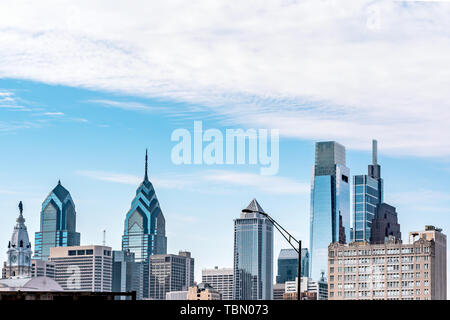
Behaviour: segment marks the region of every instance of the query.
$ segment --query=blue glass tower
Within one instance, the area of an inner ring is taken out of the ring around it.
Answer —
[[[278,270],[276,279],[276,283],[284,283],[287,281],[295,281],[298,273],[298,253],[293,249],[281,249],[278,259]],[[307,248],[302,248],[301,257],[301,277],[309,277],[309,254]]]
[[[377,164],[377,141],[373,139],[372,146],[372,164],[368,166],[368,175],[356,175],[353,179],[353,195],[354,199],[353,204],[353,223],[351,237],[351,241],[361,242],[363,241],[370,242],[371,231],[372,225],[372,221],[376,215],[377,205],[383,203],[383,180],[381,177],[381,170],[380,165]]]
[[[233,300],[272,300],[273,274],[273,226],[271,222],[261,214],[263,210],[257,201],[253,199],[246,209],[242,210],[240,218],[234,220],[234,267]]]
[[[76,216],[75,205],[68,190],[63,187],[59,180],[58,185],[53,189],[43,202],[40,218],[40,231],[35,233],[35,259],[48,260],[50,253],[50,248],[55,247],[77,246],[80,245],[80,233],[76,232]]]
[[[338,242],[345,243],[350,237],[350,196],[349,177],[350,171],[346,166],[345,147],[336,142],[333,141],[329,142],[317,142],[315,148],[315,164],[313,168],[311,192],[310,240],[310,277],[315,280],[321,279],[321,272],[327,272],[328,254],[328,247],[330,243]]]
[[[122,239],[122,250],[134,253],[136,262],[146,262],[151,254],[166,254],[167,248],[167,239],[165,233],[165,219],[162,212],[152,184],[148,178],[148,156],[146,151],[145,170],[145,174],[143,182],[139,186],[136,192],[136,195],[131,204],[131,209],[126,213],[124,233]]]

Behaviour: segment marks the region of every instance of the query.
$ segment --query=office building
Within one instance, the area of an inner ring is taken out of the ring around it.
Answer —
[[[32,259],[31,270],[31,277],[47,277],[53,279],[55,279],[55,265],[53,262],[49,261]]]
[[[149,270],[148,259],[150,255],[157,254],[167,254],[167,240],[165,232],[165,219],[163,214],[153,186],[148,177],[148,155],[146,150],[144,180],[139,186],[130,208],[126,215],[124,226],[124,233],[122,237],[122,251],[129,251],[133,253],[137,264],[140,276],[140,281],[139,286],[142,293],[142,298],[140,292],[137,299],[148,298],[149,286],[149,278],[148,280]]]
[[[221,300],[221,294],[215,289],[210,285],[207,283],[199,283],[201,284],[191,286],[188,291],[187,298],[187,300]]]
[[[311,192],[310,242],[310,270],[309,275],[316,281],[320,279],[322,272],[327,272],[327,261],[328,247],[330,243],[339,242],[344,243],[350,239],[350,192],[349,181],[350,171],[346,166],[345,148],[337,142],[317,142],[315,148],[315,164],[313,168]]]
[[[372,164],[368,166],[368,175],[356,175],[353,179],[353,224],[351,237],[352,241],[363,241],[370,242],[372,223],[376,213],[377,205],[383,203],[383,180],[381,177],[381,168],[377,161],[377,140],[372,140]]]
[[[34,258],[40,260],[48,260],[50,252],[50,248],[57,247],[61,247],[76,246],[80,245],[80,234],[76,230],[76,216],[75,205],[68,190],[63,187],[60,180],[57,186],[51,191],[42,204],[42,209],[40,215],[40,231],[35,233],[35,253]]]
[[[165,233],[165,219],[162,212],[152,184],[148,178],[148,156],[146,152],[145,163],[145,173],[143,182],[139,186],[130,208],[126,215],[125,222],[124,234],[122,238],[122,250],[134,253],[136,262],[147,262],[148,257],[153,254],[166,254],[167,250],[167,239]]]
[[[279,254],[278,261],[278,271],[276,279],[276,283],[283,283],[294,280],[298,275],[298,254],[296,250],[292,249],[281,249]],[[302,248],[301,259],[301,277],[308,277],[309,273],[309,254],[307,248]]]
[[[377,300],[381,299],[394,300],[446,300],[447,296],[446,236],[441,230],[431,226],[426,226],[424,231],[410,232],[410,240],[408,244],[404,244],[393,237],[383,244],[370,244],[363,242],[354,242],[347,245],[336,243],[329,245],[329,300]]]
[[[285,292],[285,283],[275,283],[273,286],[273,296],[272,294],[273,300],[283,300],[283,295]]]
[[[19,216],[16,220],[16,224],[13,230],[12,236],[8,244],[7,256],[7,260],[4,264],[2,274],[2,278],[27,278],[31,277],[31,258],[32,252],[24,217],[23,216],[23,206],[21,201],[19,204]]]
[[[202,270],[202,282],[209,284],[221,294],[222,300],[233,300],[233,268],[220,268],[216,267],[213,269],[206,269]]]
[[[55,279],[65,290],[76,291],[107,292],[111,292],[112,288],[112,252],[111,247],[94,245],[88,245],[86,246],[56,247],[50,249],[50,253],[49,260],[55,264]]]
[[[135,261],[134,257],[134,253],[127,251],[113,251],[112,274],[112,292],[131,292],[136,291],[138,299],[143,299],[143,294],[140,285],[140,274],[139,265]]]
[[[234,269],[233,292],[233,300],[271,300],[273,292],[273,225],[265,216],[265,212],[254,198],[242,212],[239,219],[234,219]]]
[[[189,287],[194,284],[194,260],[189,252],[180,251],[178,255],[171,254],[159,255],[151,255],[149,258],[149,292],[148,296],[150,299],[161,300],[165,300],[167,292],[180,291],[187,291]]]
[[[394,237],[401,242],[401,238],[400,225],[398,222],[398,218],[396,208],[385,203],[382,203],[377,205],[376,213],[371,225],[370,244],[381,244],[385,242],[390,238]]]
[[[323,274],[321,278],[317,281],[307,277],[302,277],[301,280],[301,288],[300,288],[302,296],[303,297],[310,300],[328,300],[328,284],[326,279],[325,279]],[[285,284],[285,293],[283,296],[283,300],[289,300],[293,299],[293,295],[295,292],[295,298],[298,291],[297,284],[297,278],[293,281],[287,281]]]

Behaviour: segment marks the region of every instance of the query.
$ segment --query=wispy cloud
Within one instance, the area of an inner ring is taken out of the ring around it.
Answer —
[[[450,78],[450,46],[450,6],[448,2],[416,2],[406,6],[403,2],[383,0],[339,1],[249,1],[230,4],[229,1],[198,1],[187,4],[183,1],[138,1],[131,7],[124,4],[111,6],[108,1],[78,1],[76,5],[66,0],[57,3],[43,0],[34,5],[19,1],[0,4],[0,47],[9,49],[0,52],[0,76],[33,80],[148,97],[167,98],[197,106],[200,112],[208,110],[235,124],[263,127],[279,128],[282,135],[304,139],[337,139],[351,148],[368,149],[370,138],[377,137],[387,153],[394,154],[443,157],[450,155],[450,94],[448,87]],[[134,103],[103,101],[103,106],[149,112],[154,107]]]
[[[435,213],[433,212],[442,213],[450,213],[449,205],[450,205],[450,193],[436,190],[424,189],[419,189],[417,190],[391,193],[387,194],[387,202],[391,203],[402,211],[408,210],[410,212],[416,212]]]
[[[151,179],[156,188],[170,189],[191,190],[209,192],[213,189],[225,188],[229,191],[236,191],[235,187],[248,188],[270,194],[308,194],[310,189],[308,184],[291,178],[275,176],[262,176],[258,174],[239,172],[227,170],[204,170],[204,171],[188,174],[169,174],[163,177],[158,176]],[[93,179],[103,181],[133,185],[137,185],[142,181],[142,177],[125,174],[99,171],[78,171],[77,174]]]
[[[65,114],[62,112],[44,112],[43,115],[50,116],[62,116]]]
[[[139,177],[131,175],[125,174],[116,173],[99,171],[93,171],[83,170],[81,171],[77,171],[77,174],[96,180],[111,182],[124,184],[135,185],[139,184],[142,180]]]
[[[144,104],[136,102],[128,102],[109,100],[101,99],[97,99],[99,100],[89,100],[85,102],[87,102],[98,105],[111,108],[116,108],[126,110],[146,112],[149,112],[164,111],[168,109],[164,107],[155,106],[151,106]]]

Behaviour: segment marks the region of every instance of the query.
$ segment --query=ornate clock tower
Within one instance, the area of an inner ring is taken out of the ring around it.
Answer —
[[[19,204],[19,216],[16,220],[17,223],[15,227],[10,241],[8,245],[7,260],[4,264],[3,273],[3,278],[10,278],[17,277],[24,278],[31,277],[31,257],[32,255],[31,244],[29,240],[27,229],[24,223],[26,221],[23,217],[23,206],[21,201]]]

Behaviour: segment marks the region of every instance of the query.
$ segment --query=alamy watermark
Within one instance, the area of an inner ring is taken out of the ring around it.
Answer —
[[[261,175],[274,175],[278,173],[279,165],[279,129],[269,129],[225,129],[225,136],[221,130],[212,128],[203,131],[203,121],[194,121],[194,129],[193,136],[189,130],[182,128],[173,131],[171,137],[171,141],[178,142],[172,149],[171,154],[171,159],[174,164],[178,165],[182,164],[231,165],[259,165]]]

